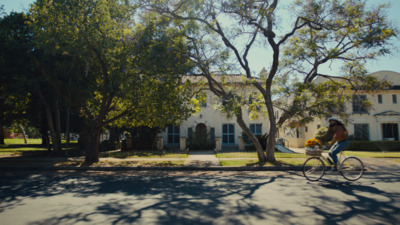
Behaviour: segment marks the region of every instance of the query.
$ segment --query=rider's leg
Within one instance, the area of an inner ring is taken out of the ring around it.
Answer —
[[[331,148],[329,152],[329,156],[333,159],[334,166],[335,164],[335,167],[338,161],[337,154],[344,150],[349,144],[348,140],[347,140],[340,142],[336,142]]]

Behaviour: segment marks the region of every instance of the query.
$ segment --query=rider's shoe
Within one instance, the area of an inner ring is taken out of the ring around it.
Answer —
[[[337,168],[335,164],[334,167],[333,165],[330,171],[332,172],[336,172],[337,170]]]

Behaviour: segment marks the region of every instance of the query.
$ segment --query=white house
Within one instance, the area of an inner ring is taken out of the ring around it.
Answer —
[[[211,149],[215,147],[218,149],[244,149],[244,143],[242,137],[242,130],[236,121],[236,117],[229,119],[221,112],[217,109],[215,109],[215,105],[222,103],[209,89],[205,77],[195,76],[187,76],[183,79],[188,79],[194,84],[194,88],[204,88],[207,96],[207,101],[201,103],[201,110],[197,114],[193,115],[185,121],[179,126],[169,126],[164,132],[159,135],[158,147],[178,147],[182,149],[189,147],[203,149]],[[244,85],[243,82],[244,77],[237,75],[228,75],[224,76],[216,76],[215,79],[220,82],[224,79],[224,86],[234,89],[247,95],[257,91],[253,85]],[[242,107],[244,120],[254,134],[259,135],[265,134],[269,129],[268,119],[264,118],[253,120],[249,120],[249,111],[247,107]],[[194,139],[196,139],[194,144]]]
[[[388,90],[383,91],[380,93],[371,95],[369,94],[364,94],[358,95],[358,98],[368,98],[373,105],[371,110],[369,111],[361,106],[356,104],[355,101],[348,103],[346,108],[351,111],[350,123],[345,125],[348,130],[350,138],[358,140],[368,140],[372,141],[383,140],[399,140],[400,133],[399,129],[400,123],[400,73],[388,71],[379,71],[368,75],[378,78],[380,80],[387,80],[392,83],[392,87]],[[317,119],[305,126],[294,129],[290,129],[280,130],[280,136],[288,140],[290,147],[304,147],[305,141],[313,137],[317,129],[324,126],[328,126],[326,119]]]

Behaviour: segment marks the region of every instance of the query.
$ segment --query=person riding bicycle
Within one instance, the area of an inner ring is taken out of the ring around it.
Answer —
[[[343,124],[340,119],[333,117],[332,117],[328,119],[330,126],[329,124],[329,129],[328,133],[333,133],[333,138],[331,142],[332,146],[330,147],[329,154],[333,161],[333,166],[332,171],[338,170],[336,166],[338,161],[338,159],[337,154],[344,150],[349,144],[348,137],[348,132],[344,125]]]

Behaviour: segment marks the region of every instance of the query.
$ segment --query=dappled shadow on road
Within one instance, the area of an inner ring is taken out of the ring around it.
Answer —
[[[78,223],[125,224],[253,224],[261,223],[284,224],[338,224],[343,223],[376,224],[389,224],[398,220],[398,203],[400,198],[399,194],[382,191],[374,182],[400,182],[400,178],[390,178],[386,176],[353,183],[326,179],[321,182],[310,183],[294,174],[260,176],[244,173],[239,176],[220,175],[216,171],[211,175],[207,172],[183,172],[177,176],[168,173],[132,172],[69,172],[67,173],[17,173],[0,175],[0,214],[21,206],[27,204],[27,200],[46,199],[56,200],[54,211],[40,219],[33,220],[29,224],[74,224]]]
[[[389,174],[379,176],[373,175],[369,175],[374,177],[373,181],[364,178],[358,181],[352,182],[337,180],[331,180],[327,179],[313,185],[321,188],[314,188],[320,192],[320,205],[310,206],[316,214],[322,217],[321,224],[344,224],[348,223],[353,224],[394,224],[400,220],[399,209],[400,195],[397,188],[397,192],[392,192],[382,191],[376,183],[387,185],[399,185],[400,179],[398,172],[395,176],[388,176]],[[323,196],[323,193],[337,193],[333,195],[329,194]],[[355,215],[358,215],[356,220],[352,219]]]
[[[84,173],[64,173],[26,174],[20,173],[12,176],[2,176],[0,182],[0,213],[23,204],[25,199],[46,198],[57,197],[74,199],[83,203],[75,208],[63,209],[64,213],[60,215],[49,215],[46,219],[35,221],[30,224],[73,224],[81,222],[96,222],[96,217],[107,218],[106,221],[99,221],[108,224],[214,224],[216,219],[223,219],[228,224],[246,224],[246,216],[257,217],[261,219],[265,218],[265,212],[263,208],[248,201],[259,188],[275,181],[279,176],[266,179],[257,177],[247,177],[245,182],[242,177],[210,176],[170,176],[166,174],[156,176],[152,175],[146,176],[133,176],[114,173],[104,175]],[[229,217],[230,213],[242,215],[239,217]],[[88,202],[84,199],[95,197]],[[64,205],[61,199],[60,205]]]

